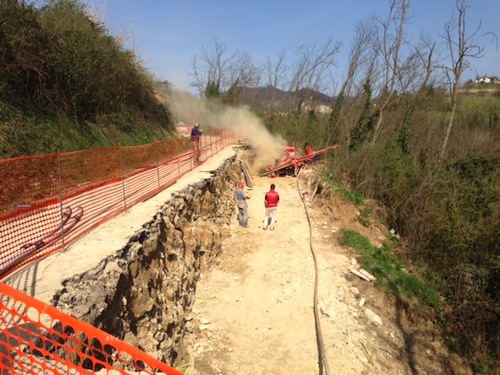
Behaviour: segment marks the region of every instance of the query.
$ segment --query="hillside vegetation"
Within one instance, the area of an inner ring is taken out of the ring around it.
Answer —
[[[375,124],[379,116],[377,99],[371,99],[366,85],[365,91],[340,107],[336,123],[332,123],[336,103],[331,104],[332,112],[326,115],[312,109],[306,111],[298,110],[287,116],[260,112],[270,130],[278,131],[301,149],[306,141],[317,149],[332,144],[339,144],[341,149],[330,155],[324,177],[343,194],[359,204],[360,220],[368,225],[373,214],[382,217],[394,234],[391,247],[402,262],[398,269],[408,270],[441,296],[441,304],[420,304],[421,308],[430,309],[441,324],[449,340],[450,347],[470,359],[478,373],[493,373],[499,365],[500,331],[500,117],[500,98],[498,91],[485,95],[461,95],[454,126],[445,158],[439,157],[442,144],[444,123],[450,111],[449,95],[442,91],[428,90],[424,93],[393,97],[382,122],[380,135],[375,139]],[[421,291],[404,291],[405,285],[392,285],[390,291],[398,294],[419,294]],[[382,250],[376,257],[385,255]]]
[[[331,98],[325,111],[325,97],[315,95],[315,90],[284,91],[271,88],[232,88],[225,92],[206,91],[205,95],[232,105],[247,104],[258,113],[270,131],[278,133],[303,152],[307,142],[316,149],[337,144],[341,146],[340,150],[329,154],[323,178],[342,195],[359,205],[360,221],[368,226],[374,214],[385,221],[393,234],[392,243],[380,249],[374,249],[366,263],[375,264],[376,274],[397,275],[387,289],[399,297],[416,295],[412,303],[431,313],[441,325],[452,349],[469,359],[477,373],[495,373],[500,365],[500,85],[495,83],[484,85],[467,84],[454,91],[427,84],[426,73],[437,69],[430,64],[405,74],[403,70],[394,75],[394,92],[388,89],[392,80],[385,81],[370,70],[361,72],[367,75],[348,96],[349,76],[337,95]],[[423,283],[405,282],[404,272],[409,272]],[[400,84],[407,79],[415,81],[414,90],[407,90]],[[385,90],[377,90],[374,82],[384,85]],[[399,260],[387,262],[389,253]],[[424,296],[440,295],[439,300]],[[460,87],[448,81],[448,87]],[[233,96],[236,91],[242,94],[238,97]],[[258,101],[266,97],[265,104]],[[381,58],[381,65],[388,60]],[[398,68],[388,67],[389,72]]]
[[[172,133],[173,127],[169,111],[155,96],[155,82],[138,62],[133,53],[123,48],[118,41],[108,35],[103,25],[90,19],[83,6],[76,1],[51,1],[41,8],[37,8],[33,5],[20,5],[17,0],[1,0],[0,5],[0,158],[100,147],[119,144],[130,145],[148,143],[155,138],[163,138]]]

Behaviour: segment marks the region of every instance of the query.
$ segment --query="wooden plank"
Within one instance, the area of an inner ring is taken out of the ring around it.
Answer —
[[[356,275],[362,279],[367,280],[365,281],[370,281],[370,279],[366,276],[358,271],[359,270],[351,269],[350,268],[350,272],[351,272]]]
[[[244,160],[240,160],[240,167],[245,177],[246,184],[249,188],[253,188],[253,185],[250,173],[248,168]]]
[[[375,281],[376,279],[376,277],[371,274],[367,271],[361,268],[360,270],[359,268],[359,272],[366,276],[367,277],[372,281]]]

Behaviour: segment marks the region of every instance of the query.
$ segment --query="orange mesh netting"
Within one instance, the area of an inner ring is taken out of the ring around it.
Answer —
[[[1,278],[35,260],[67,247],[94,228],[137,203],[145,200],[171,185],[194,167],[189,138],[176,138],[137,147],[115,147],[66,153],[0,160],[0,274]],[[59,311],[0,282],[0,374],[56,374],[109,373],[182,374],[167,365],[110,335]],[[203,161],[233,142],[233,134],[227,131],[214,131],[203,135],[201,147]]]
[[[189,138],[175,138],[135,147],[114,147],[48,155],[0,160],[0,233],[2,240],[0,244],[0,278],[5,276],[21,266],[66,247],[97,226],[123,212],[135,204],[151,197],[175,182],[194,167]],[[224,131],[212,131],[202,137],[202,161],[208,158],[232,142],[231,133]]]
[[[0,282],[0,370],[1,375],[16,374],[77,374],[88,373],[111,374],[156,374],[181,375],[183,374],[136,348],[90,325],[80,321],[56,309],[22,293]]]

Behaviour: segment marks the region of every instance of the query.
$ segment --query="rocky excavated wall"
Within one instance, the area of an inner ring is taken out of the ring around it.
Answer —
[[[96,269],[66,281],[65,288],[55,296],[52,305],[139,348],[165,362],[173,363],[182,350],[182,342],[187,330],[186,325],[195,299],[196,283],[204,269],[210,266],[221,252],[221,245],[225,236],[229,234],[229,225],[236,210],[234,192],[236,181],[241,178],[240,162],[234,156],[213,173],[212,177],[175,194],[157,213],[151,213],[152,220],[144,225],[129,241],[127,246],[101,262]]]

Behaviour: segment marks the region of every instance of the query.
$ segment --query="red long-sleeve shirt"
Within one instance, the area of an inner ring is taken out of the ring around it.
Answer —
[[[277,207],[277,206],[279,202],[279,195],[275,190],[271,189],[270,191],[266,193],[265,198],[265,207],[270,208]]]

